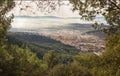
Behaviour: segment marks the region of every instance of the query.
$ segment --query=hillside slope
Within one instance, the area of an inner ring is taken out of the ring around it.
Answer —
[[[62,54],[74,55],[79,53],[80,51],[73,47],[68,45],[62,44],[61,42],[57,41],[54,40],[43,36],[41,36],[37,34],[27,33],[17,32],[15,33],[9,33],[7,36],[8,41],[10,44],[14,44],[19,46],[23,48],[28,48],[34,52],[37,53],[38,57],[40,57],[41,58],[44,54],[45,53],[50,50],[55,50],[57,53]]]

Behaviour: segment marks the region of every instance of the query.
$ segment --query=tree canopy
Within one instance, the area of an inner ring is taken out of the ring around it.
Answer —
[[[2,46],[3,42],[1,41],[5,41],[5,37],[7,32],[7,29],[10,27],[12,16],[8,17],[6,17],[6,14],[13,8],[15,4],[14,4],[13,0],[1,0],[0,3],[0,48]]]
[[[90,20],[94,18],[95,18],[96,15],[100,15],[104,16],[105,19],[110,26],[109,28],[105,29],[104,28],[104,32],[105,32],[109,34],[117,32],[120,32],[120,1],[118,0],[69,0],[70,2],[73,6],[73,11],[74,11],[76,10],[80,12],[78,13],[87,19]]]

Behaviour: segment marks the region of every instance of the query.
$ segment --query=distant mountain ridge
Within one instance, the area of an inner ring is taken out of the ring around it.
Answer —
[[[80,19],[80,17],[64,17],[52,16],[15,16],[15,18],[44,18],[42,19],[46,18],[59,19]]]
[[[51,16],[15,16],[15,18],[59,18],[61,17]]]
[[[40,18],[47,19],[45,18],[49,19],[47,18],[51,19],[49,18],[54,19],[80,19],[82,17],[64,17],[52,16],[21,16],[17,15],[19,16],[15,16],[15,18]],[[104,19],[104,17],[96,17],[96,19]]]

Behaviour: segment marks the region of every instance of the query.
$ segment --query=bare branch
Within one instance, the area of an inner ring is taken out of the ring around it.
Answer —
[[[117,4],[110,0],[108,1],[118,9],[120,9],[120,7],[116,5]]]

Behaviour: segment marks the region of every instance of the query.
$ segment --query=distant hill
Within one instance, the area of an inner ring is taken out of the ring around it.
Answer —
[[[66,17],[66,19],[80,19],[80,17]]]
[[[101,38],[105,38],[106,34],[102,31],[103,28],[109,28],[109,25],[104,25],[100,27],[102,29],[100,30],[101,29],[98,30],[94,30],[96,29],[89,31],[82,33],[84,34],[93,35],[98,37]]]
[[[94,30],[92,31],[88,31],[82,34],[84,34],[93,35],[98,37],[101,38],[105,38],[105,33],[101,30]]]
[[[55,16],[15,16],[15,18],[40,18],[45,19],[43,18],[47,19],[45,18],[50,19],[50,18],[53,19],[80,19],[80,17],[68,17],[64,18]]]
[[[10,44],[14,44],[19,46],[23,48],[27,48],[27,47],[33,51],[33,52],[37,53],[38,57],[40,57],[41,58],[44,54],[45,53],[50,50],[55,50],[57,53],[62,54],[74,55],[79,53],[81,51],[79,51],[75,48],[71,46],[60,43],[62,42],[56,41],[55,40],[42,36],[41,36],[37,34],[27,33],[18,32],[14,33],[9,33],[7,36],[8,41]]]
[[[49,18],[55,19],[53,18],[57,19],[55,18],[60,19],[62,18],[55,16],[15,16],[15,18],[38,18],[47,19],[45,18],[49,19],[47,18],[51,19]]]

